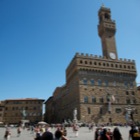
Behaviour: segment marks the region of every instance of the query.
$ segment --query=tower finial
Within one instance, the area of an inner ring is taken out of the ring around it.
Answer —
[[[104,7],[104,3],[103,2],[101,7]]]
[[[105,7],[104,6],[103,0],[101,0],[102,5],[101,6],[101,7]]]

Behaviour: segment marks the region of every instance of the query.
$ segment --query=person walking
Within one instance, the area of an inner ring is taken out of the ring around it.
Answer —
[[[9,140],[10,140],[11,134],[10,128],[8,124],[6,127],[6,128],[4,136],[4,139]]]

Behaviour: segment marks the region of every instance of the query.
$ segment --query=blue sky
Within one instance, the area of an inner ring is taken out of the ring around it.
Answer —
[[[64,85],[66,80],[65,71],[76,52],[93,54],[94,55],[102,55],[101,44],[97,29],[98,21],[98,11],[103,2],[105,6],[110,8],[112,13],[112,17],[116,22],[117,31],[116,34],[116,44],[119,58],[125,58],[135,60],[138,74],[136,82],[140,84],[140,63],[139,59],[140,49],[140,7],[140,0],[64,0],[0,0],[0,96],[0,100],[15,98],[37,98],[46,99],[51,96],[56,87]]]

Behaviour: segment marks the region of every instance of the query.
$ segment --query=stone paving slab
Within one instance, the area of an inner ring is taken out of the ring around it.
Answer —
[[[79,136],[77,137],[75,137],[75,135],[73,131],[72,132],[72,128],[67,128],[68,135],[67,136],[69,140],[94,140],[94,134],[96,127],[94,127],[93,131],[88,131],[90,130],[86,127],[81,127],[79,130]],[[34,134],[31,134],[31,132],[26,130],[27,129],[23,130],[22,131],[20,137],[17,137],[17,129],[15,128],[11,128],[11,136],[10,140],[34,140]],[[119,128],[121,133],[123,137],[123,140],[128,140],[129,133],[130,127],[117,127]],[[4,138],[3,137],[5,132],[5,128],[0,128],[0,140],[4,140]],[[52,133],[54,133],[56,129],[54,128],[50,131],[52,131]],[[113,127],[108,127],[112,130],[115,128]]]

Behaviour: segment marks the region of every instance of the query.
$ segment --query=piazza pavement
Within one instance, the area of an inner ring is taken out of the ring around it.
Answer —
[[[94,140],[94,134],[96,127],[93,128],[93,131],[89,131],[88,127],[83,127],[79,128],[79,136],[77,137],[75,137],[75,134],[73,132],[71,127],[69,128],[67,128],[67,134],[68,132],[67,138],[70,140]],[[11,128],[11,136],[10,140],[34,140],[34,134],[33,134],[28,130],[27,129],[23,130],[22,131],[20,137],[17,137],[17,128]],[[123,137],[123,140],[128,140],[129,133],[130,127],[119,127],[121,126],[118,127]],[[4,140],[3,135],[4,137],[5,129],[5,128],[0,128],[0,140]],[[54,128],[50,131],[53,133],[54,133],[56,129]],[[113,130],[115,126],[111,126],[113,127],[108,127],[112,130]]]

